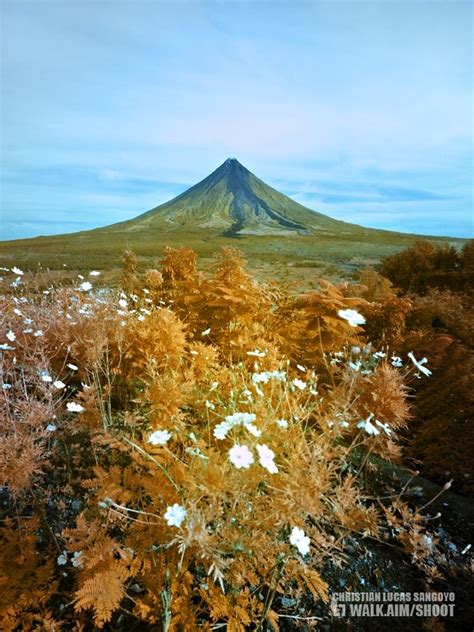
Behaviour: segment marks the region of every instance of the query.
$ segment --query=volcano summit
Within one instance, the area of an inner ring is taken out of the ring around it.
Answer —
[[[319,231],[340,232],[355,227],[310,210],[264,183],[234,158],[229,158],[206,178],[175,198],[131,220],[112,225],[101,230],[119,230],[125,233],[158,228],[169,231],[185,228],[201,228],[225,237],[234,237],[246,235],[309,235]]]

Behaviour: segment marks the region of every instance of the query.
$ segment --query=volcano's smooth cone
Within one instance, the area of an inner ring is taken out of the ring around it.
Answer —
[[[149,230],[159,227],[170,230],[188,227],[207,229],[211,232],[230,237],[249,234],[311,234],[318,231],[345,231],[352,226],[310,210],[264,183],[234,158],[229,158],[218,168],[203,180],[175,198],[131,220],[110,226],[103,230],[119,230],[123,232]]]

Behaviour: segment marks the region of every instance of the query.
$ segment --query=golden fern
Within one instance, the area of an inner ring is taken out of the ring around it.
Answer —
[[[76,592],[75,603],[75,609],[78,613],[83,610],[94,609],[94,621],[97,626],[101,627],[111,619],[114,612],[118,607],[125,594],[124,587],[124,582],[127,577],[126,571],[122,567],[117,566],[100,571],[89,578],[85,580],[80,589]]]

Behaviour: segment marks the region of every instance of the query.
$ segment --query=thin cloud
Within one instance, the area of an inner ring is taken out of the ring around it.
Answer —
[[[35,235],[30,213],[56,211],[41,221],[50,221],[49,232],[62,232],[71,212],[82,213],[87,226],[132,217],[169,199],[208,174],[232,154],[264,180],[316,209],[350,221],[370,221],[378,227],[394,228],[390,204],[412,203],[411,214],[401,211],[396,219],[399,230],[425,229],[424,207],[431,209],[433,226],[447,227],[449,234],[468,234],[473,201],[469,175],[472,158],[471,3],[385,3],[383,11],[373,2],[335,3],[187,3],[185,13],[180,3],[141,2],[139,12],[134,2],[108,3],[19,3],[8,0],[2,4],[4,30],[2,152],[3,169],[2,236],[10,235],[12,216],[25,237]],[[363,211],[371,201],[376,201],[379,215]]]

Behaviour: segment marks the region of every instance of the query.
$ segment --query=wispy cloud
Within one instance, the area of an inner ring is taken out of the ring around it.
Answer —
[[[316,210],[374,226],[426,232],[424,209],[431,209],[432,229],[466,236],[472,229],[472,191],[469,172],[472,165],[472,118],[471,4],[462,2],[409,3],[329,2],[186,2],[59,3],[46,0],[34,2],[2,2],[4,53],[2,64],[3,119],[2,158],[3,165],[2,236],[30,236],[42,224],[46,232],[64,232],[79,224],[90,227],[131,217],[169,199],[209,173],[232,154],[261,177]],[[71,224],[71,214],[81,218]]]

